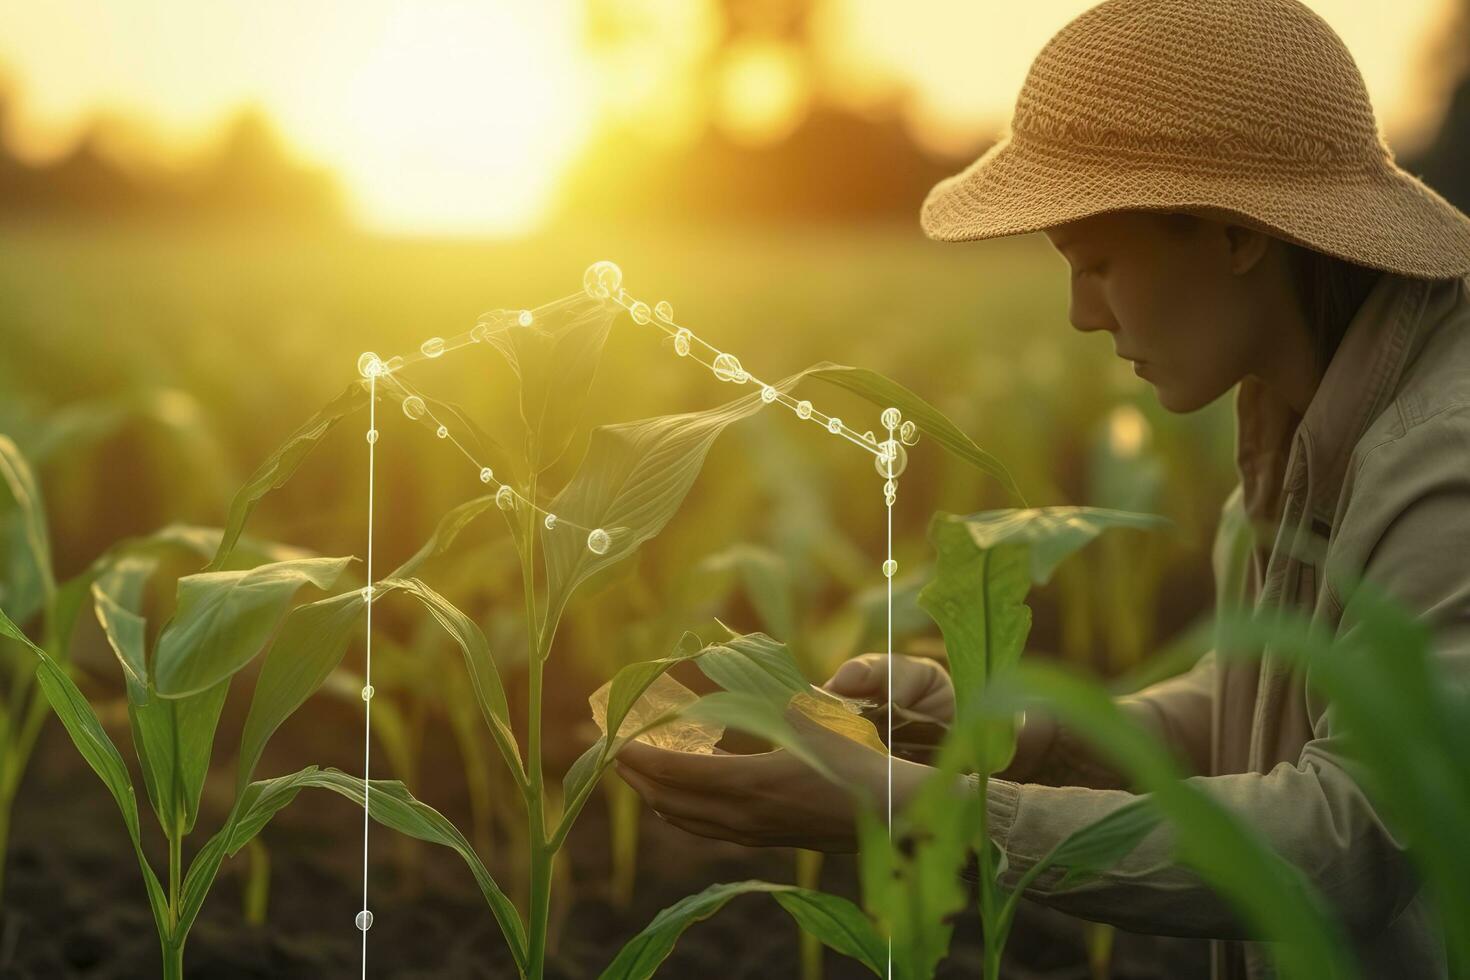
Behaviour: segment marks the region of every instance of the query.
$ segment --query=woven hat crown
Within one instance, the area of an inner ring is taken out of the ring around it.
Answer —
[[[1250,224],[1288,242],[1384,271],[1426,278],[1460,277],[1470,272],[1470,218],[1397,164],[1377,125],[1360,71],[1338,34],[1298,0],[1105,0],[1072,20],[1048,42],[1033,62],[1017,101],[1009,132],[962,172],[936,183],[920,210],[925,233],[944,241],[972,241],[1035,232],[1099,214],[1127,210],[1184,211]]]
[[[1067,142],[1075,149],[1105,148],[1112,159],[1135,157],[1142,162],[1162,162],[1170,158],[1238,173],[1258,163],[1307,165],[1313,172],[1381,167],[1392,155],[1380,136],[1362,76],[1342,40],[1318,15],[1294,0],[1109,0],[1083,13],[1052,38],[1033,63],[1016,106],[1011,128],[1018,139]]]

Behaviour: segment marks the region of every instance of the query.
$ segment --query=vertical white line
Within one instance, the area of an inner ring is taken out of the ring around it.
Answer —
[[[364,800],[363,819],[363,872],[361,918],[365,920],[368,907],[368,869],[370,732],[372,654],[371,650],[373,589],[373,534],[375,452],[376,436],[375,417],[376,395],[376,371],[369,376],[369,434],[368,517],[366,559],[366,620],[364,698],[364,756],[363,779]],[[367,921],[358,921],[362,937],[361,960],[361,976],[366,980],[367,940]]]
[[[888,706],[887,715],[887,789],[888,829],[890,844],[893,836],[893,763],[892,737],[893,731],[892,719],[893,697],[893,574],[886,574],[887,586],[887,665],[888,669],[887,684],[888,688],[887,695]],[[887,548],[886,561],[892,561],[892,523],[893,507],[891,494],[886,501],[887,525]],[[892,979],[892,934],[888,938],[888,951],[887,974],[888,980]],[[885,569],[891,569],[892,565],[885,565]]]

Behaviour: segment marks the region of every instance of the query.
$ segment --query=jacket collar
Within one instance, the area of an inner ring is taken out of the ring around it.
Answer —
[[[1310,492],[1302,517],[1329,521],[1335,511],[1352,450],[1374,420],[1391,402],[1406,367],[1440,317],[1425,314],[1431,292],[1460,289],[1459,280],[1439,282],[1412,279],[1386,273],[1380,276],[1349,325],[1304,415],[1299,415],[1255,377],[1243,378],[1237,390],[1237,468],[1241,481],[1245,508],[1252,521],[1274,526],[1281,519],[1285,493]]]

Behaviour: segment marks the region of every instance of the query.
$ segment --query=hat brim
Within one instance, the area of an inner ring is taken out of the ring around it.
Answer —
[[[1073,153],[1065,156],[1008,135],[962,172],[940,182],[929,193],[920,212],[924,233],[940,241],[974,241],[1035,232],[1099,214],[1127,210],[1189,210],[1239,219],[1285,239],[1366,266],[1413,277],[1433,279],[1456,278],[1470,273],[1470,219],[1416,178],[1391,163],[1379,169],[1291,184],[1278,176],[1254,177],[1222,172],[1186,172],[1155,162],[1103,160],[1081,164]]]

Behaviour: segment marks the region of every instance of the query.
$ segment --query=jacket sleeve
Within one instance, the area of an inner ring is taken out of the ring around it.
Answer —
[[[1467,418],[1450,424],[1418,427],[1366,454],[1355,476],[1362,483],[1340,527],[1361,535],[1362,576],[1421,616],[1433,630],[1435,657],[1448,683],[1464,686],[1470,673],[1470,505],[1470,409],[1461,409]],[[1281,763],[1268,772],[1194,777],[1190,781],[1263,837],[1268,846],[1304,872],[1353,933],[1372,934],[1389,924],[1417,894],[1418,884],[1403,848],[1349,772],[1335,713],[1327,706],[1313,714],[1313,736],[1294,763]],[[1173,860],[1173,832],[1165,823],[1111,870],[1079,886],[1058,890],[1059,871],[1044,872],[1026,895],[1068,913],[1138,931],[1226,939],[1248,938],[1234,915],[1199,877]],[[1054,845],[1135,798],[1125,791],[1031,785],[992,779],[987,804],[992,836],[1009,858],[1003,883],[1009,886]],[[1350,599],[1339,618],[1339,631],[1352,630],[1355,618]]]
[[[1122,709],[1177,753],[1190,773],[1209,772],[1212,708],[1216,675],[1214,651],[1209,651],[1186,673],[1160,682],[1116,701]],[[1005,780],[1054,786],[1075,786],[1099,789],[1124,789],[1128,780],[1067,727],[1044,715],[1029,715],[1018,736],[1016,754],[1010,765],[998,775]]]

